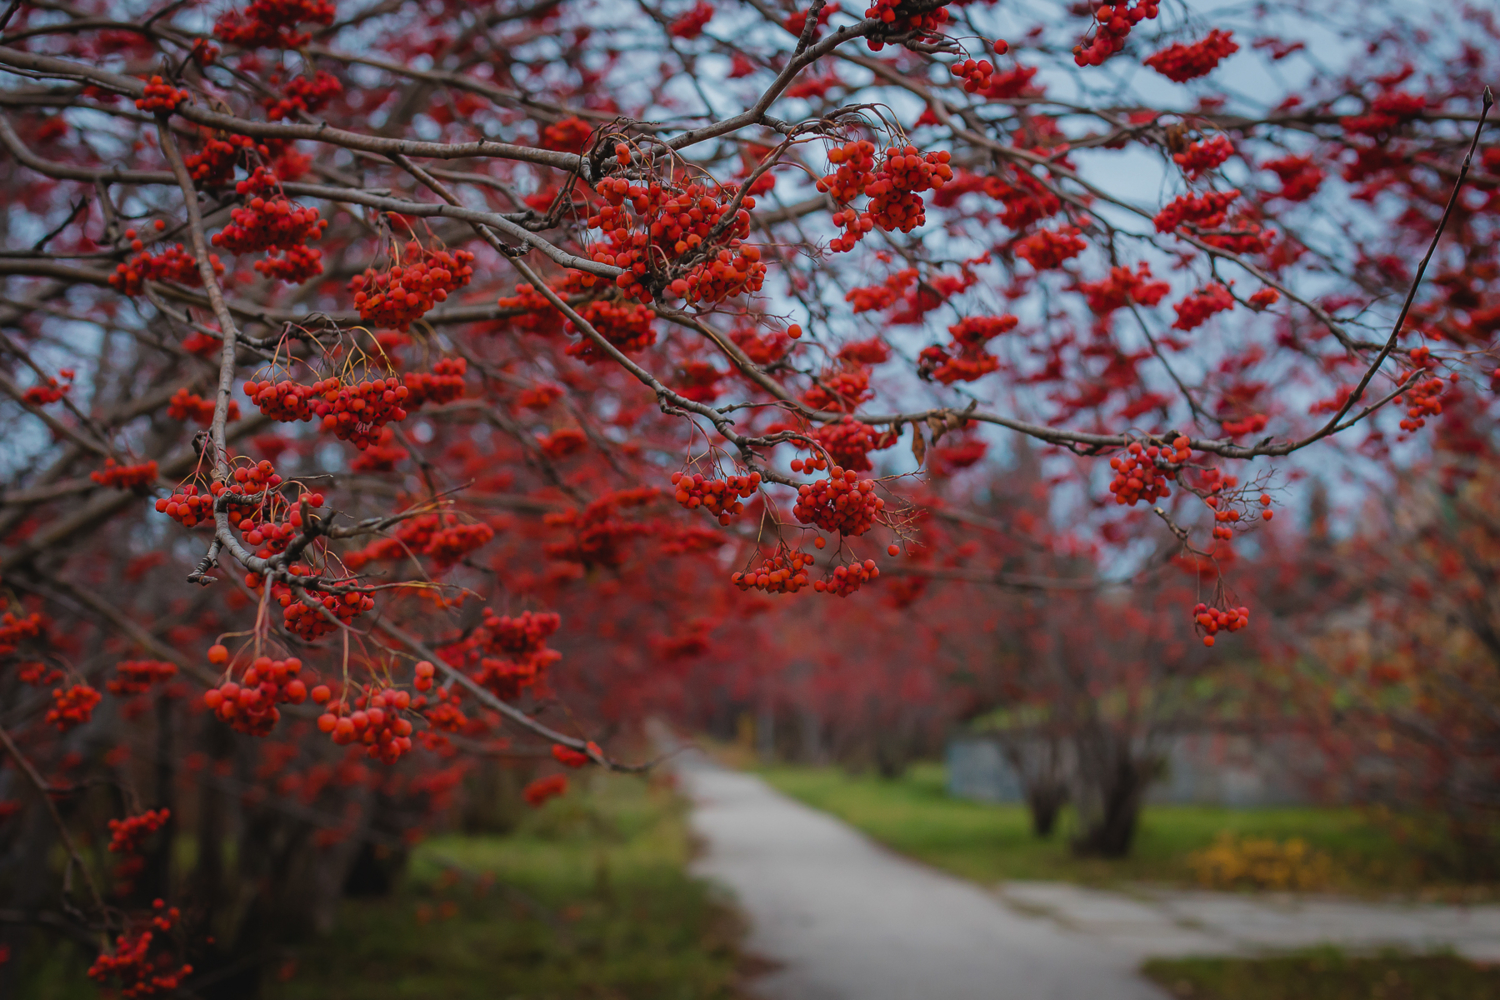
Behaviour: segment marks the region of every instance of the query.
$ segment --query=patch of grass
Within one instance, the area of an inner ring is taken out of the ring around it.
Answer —
[[[267,1000],[393,1000],[438,997],[448,1000],[576,1000],[730,1000],[736,996],[738,924],[733,914],[684,870],[691,851],[680,799],[640,778],[595,774],[584,791],[575,791],[528,818],[518,833],[504,837],[438,837],[416,850],[404,886],[390,898],[348,901],[332,936],[308,944],[273,980]]]
[[[1390,834],[1353,809],[1282,807],[1236,809],[1186,805],[1150,805],[1145,808],[1130,857],[1117,860],[1075,857],[1067,846],[1074,824],[1066,811],[1051,839],[1041,841],[1031,833],[1028,813],[1023,805],[979,803],[952,798],[946,793],[945,770],[939,763],[914,766],[900,779],[886,780],[874,775],[851,775],[837,768],[771,767],[758,771],[769,783],[785,793],[840,818],[893,849],[980,883],[1016,879],[1061,880],[1097,884],[1137,881],[1194,884],[1188,857],[1212,844],[1221,832],[1280,840],[1297,836],[1333,861],[1334,887],[1347,890],[1414,890],[1426,884],[1418,859],[1403,850]]]
[[[1500,969],[1481,966],[1450,955],[1409,956],[1386,954],[1370,957],[1351,957],[1334,950],[1322,950],[1268,958],[1197,958],[1148,961],[1142,971],[1181,1000],[1497,1000],[1500,996]]]

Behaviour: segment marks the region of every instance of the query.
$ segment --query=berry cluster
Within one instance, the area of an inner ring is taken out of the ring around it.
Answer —
[[[45,663],[34,661],[19,664],[17,671],[17,677],[23,683],[37,687],[45,687],[57,682],[64,676],[62,672],[48,667]],[[0,651],[4,651],[5,647],[0,647]]]
[[[1432,378],[1418,382],[1397,397],[1398,402],[1408,404],[1407,417],[1400,421],[1400,429],[1407,432],[1413,432],[1425,426],[1426,417],[1440,415],[1443,411],[1443,405],[1440,398],[1445,385],[1441,379]]]
[[[199,152],[188,154],[184,161],[194,181],[205,187],[219,187],[225,185],[233,178],[235,167],[252,152],[257,151],[263,156],[269,156],[269,148],[263,145],[258,146],[251,137],[230,133],[221,138],[211,135],[206,138],[203,147]]]
[[[38,613],[33,613],[24,618],[17,618],[14,614],[7,612],[0,618],[0,655],[8,656],[14,653],[18,645],[24,640],[41,637],[45,627],[45,619]]]
[[[1212,530],[1212,535],[1215,539],[1228,540],[1233,538],[1233,530],[1232,526],[1240,521],[1242,517],[1241,511],[1235,507],[1224,505],[1224,498],[1218,494],[1205,497],[1205,504],[1214,511],[1215,526]]]
[[[669,24],[668,32],[673,36],[685,39],[694,39],[701,35],[704,28],[714,15],[715,8],[705,0],[699,0],[692,8]]]
[[[397,265],[384,272],[376,272],[372,267],[351,280],[349,287],[354,294],[354,303],[365,321],[404,332],[418,319],[455,290],[468,284],[472,277],[474,255],[467,250],[426,250],[415,240],[406,244],[406,252],[417,259],[405,265]]]
[[[762,559],[759,565],[745,572],[736,572],[731,575],[730,582],[743,591],[756,589],[771,593],[795,593],[810,584],[806,572],[813,564],[813,556],[798,551],[778,552]]]
[[[29,387],[23,394],[23,400],[27,405],[44,406],[61,400],[72,389],[73,370],[63,368],[59,373],[65,381],[60,383],[57,378],[48,376],[45,381]]]
[[[539,808],[551,799],[566,794],[568,787],[568,781],[565,775],[552,775],[534,780],[527,785],[523,791],[523,798],[532,808]]]
[[[878,578],[880,573],[873,559],[835,567],[831,574],[824,580],[816,581],[813,586],[816,592],[846,597],[860,589],[863,583],[870,582]]]
[[[262,656],[256,658],[245,672],[240,683],[228,680],[203,695],[204,706],[239,732],[256,736],[267,736],[281,717],[276,705],[280,703],[300,704],[307,699],[308,692],[305,682],[298,676],[302,668],[301,660],[293,657],[281,661]]]
[[[1142,260],[1134,271],[1124,266],[1112,267],[1108,278],[1095,282],[1080,282],[1078,288],[1083,294],[1091,310],[1098,316],[1105,316],[1131,303],[1149,306],[1156,306],[1171,290],[1170,283],[1163,281],[1154,281],[1149,265]]]
[[[1157,232],[1169,232],[1184,224],[1191,224],[1202,229],[1212,229],[1222,224],[1227,217],[1227,209],[1241,194],[1236,188],[1223,191],[1209,191],[1199,195],[1190,194],[1178,196],[1155,216],[1153,221]]]
[[[457,523],[434,531],[423,552],[432,559],[436,569],[445,569],[457,564],[470,553],[477,550],[490,542],[495,534],[493,527],[483,523]]]
[[[551,460],[560,460],[584,450],[588,443],[588,435],[579,428],[562,428],[554,432],[540,436],[537,442],[543,454]]]
[[[153,113],[174,111],[178,104],[190,100],[191,94],[164,81],[161,76],[152,76],[145,86],[143,97],[135,101],[136,109]]]
[[[960,351],[954,355],[940,345],[931,345],[921,351],[918,358],[918,375],[924,378],[935,379],[945,385],[958,381],[973,381],[999,369],[999,359],[986,351]]]
[[[300,74],[287,81],[282,98],[266,98],[262,100],[269,122],[295,118],[301,114],[313,114],[323,109],[335,98],[343,93],[343,87],[338,79],[325,71],[319,69],[312,78]]]
[[[1341,118],[1340,123],[1347,132],[1376,136],[1393,131],[1401,124],[1420,116],[1426,106],[1426,99],[1424,95],[1398,91],[1386,91],[1373,98],[1366,114]]]
[[[1206,75],[1216,67],[1220,61],[1239,50],[1239,45],[1232,40],[1232,33],[1213,28],[1206,37],[1200,41],[1189,45],[1175,43],[1144,60],[1144,64],[1175,82],[1181,83]]]
[[[591,756],[587,753],[557,744],[553,744],[551,751],[553,757],[556,761],[564,766],[575,769],[583,767],[592,762]],[[590,748],[597,749],[594,744],[589,743]]]
[[[88,969],[88,976],[101,983],[113,977],[121,983],[119,994],[124,1000],[139,1000],[158,995],[176,995],[182,981],[192,974],[193,966],[185,964],[172,970],[172,963],[165,954],[151,955],[150,951],[155,932],[167,933],[181,917],[177,907],[167,909],[163,901],[158,899],[153,902],[154,915],[147,929],[123,933],[117,937],[113,954],[102,952]]]
[[[743,512],[742,500],[752,497],[760,486],[761,476],[757,471],[745,476],[734,475],[724,478],[705,479],[702,473],[687,474],[682,472],[674,472],[670,478],[675,490],[675,500],[681,506],[690,510],[702,507],[717,517],[720,525],[729,525],[733,516]]]
[[[590,228],[603,230],[606,242],[592,251],[591,258],[626,270],[615,281],[628,297],[650,303],[658,288],[690,302],[716,303],[740,294],[761,289],[766,271],[758,248],[742,244],[750,229],[749,209],[755,208],[755,198],[745,197],[732,217],[727,214],[738,189],[733,186],[712,187],[695,183],[675,192],[654,181],[647,185],[633,184],[621,177],[604,178],[596,187],[606,204],[587,220]],[[617,159],[630,163],[630,147],[622,143],[616,146]]]
[[[1255,413],[1239,419],[1221,419],[1219,423],[1227,436],[1236,437],[1257,433],[1265,429],[1268,423],[1268,417],[1264,414]]]
[[[569,116],[557,122],[546,125],[542,131],[540,144],[543,148],[576,153],[582,152],[587,146],[592,133],[592,127],[582,119],[576,116]]]
[[[945,150],[921,155],[919,149],[911,145],[887,148],[883,161],[877,170],[873,143],[862,140],[829,150],[829,162],[838,166],[837,172],[820,179],[817,190],[830,193],[835,201],[844,207],[832,215],[832,222],[844,230],[844,234],[830,241],[829,247],[832,252],[846,252],[878,225],[882,230],[908,232],[926,222],[925,205],[920,193],[930,190],[936,191],[953,178],[949,153]],[[860,213],[846,206],[861,193],[869,198],[866,210]]]
[[[813,524],[827,532],[858,536],[869,530],[884,507],[884,500],[875,496],[874,480],[860,480],[856,472],[833,466],[828,478],[800,486],[793,513],[802,524]]]
[[[886,24],[888,33],[903,33],[907,32],[928,33],[937,32],[949,19],[949,14],[945,7],[947,0],[941,0],[934,4],[925,3],[914,5],[905,0],[877,0],[865,10],[865,17],[882,21]],[[866,41],[871,51],[880,51],[884,46],[885,42],[873,36]]]
[[[119,662],[116,667],[116,676],[106,683],[107,690],[118,696],[125,696],[145,693],[155,684],[164,683],[176,675],[177,666],[171,662],[151,660],[128,660]]]
[[[400,714],[411,706],[411,696],[405,691],[388,688],[376,688],[356,697],[352,708],[343,700],[330,705],[317,721],[318,729],[331,736],[334,743],[341,745],[364,743],[368,756],[391,765],[412,749],[411,734],[413,727],[410,721]]]
[[[1159,467],[1186,460],[1187,438],[1176,438],[1173,449],[1165,449],[1155,446],[1145,447],[1139,442],[1132,442],[1124,453],[1110,459],[1110,465],[1115,473],[1109,487],[1118,505],[1133,505],[1143,500],[1149,503],[1170,496],[1166,477]]]
[[[550,383],[537,383],[522,391],[515,402],[519,407],[538,411],[547,409],[565,394],[565,390],[560,386]]]
[[[90,473],[91,480],[101,485],[124,489],[129,489],[149,485],[155,482],[158,472],[157,463],[153,460],[142,463],[129,465],[118,465],[113,458],[107,458],[103,470],[95,470]]]
[[[1194,291],[1172,306],[1178,317],[1172,324],[1173,329],[1189,331],[1202,325],[1212,316],[1220,312],[1232,309],[1235,304],[1233,297],[1226,286],[1218,282],[1211,283]]]
[[[634,301],[596,301],[585,304],[576,310],[581,317],[612,345],[624,353],[632,353],[643,350],[656,342],[655,312]],[[611,359],[599,349],[591,339],[584,338],[571,344],[565,350],[568,355],[591,364],[607,362]],[[564,328],[570,333],[580,333],[574,323],[568,319]]]
[[[1279,301],[1280,293],[1275,287],[1264,287],[1248,297],[1247,304],[1257,311],[1265,309]]]
[[[815,410],[852,413],[859,405],[874,395],[869,389],[870,370],[867,366],[855,364],[832,370],[826,369],[820,374],[819,382],[803,394],[802,401],[809,407]]]
[[[409,415],[403,405],[409,394],[407,387],[394,376],[373,379],[367,378],[348,386],[335,376],[315,383],[311,387],[322,399],[313,406],[313,413],[321,418],[323,429],[332,431],[339,440],[346,440],[362,449],[378,441],[378,430],[389,422],[400,422]]]
[[[1194,142],[1181,152],[1175,153],[1172,158],[1189,179],[1196,179],[1204,173],[1214,169],[1226,161],[1233,154],[1233,147],[1228,137],[1222,134],[1217,134],[1205,140]]]
[[[405,404],[409,410],[428,402],[443,404],[460,398],[464,391],[464,379],[467,369],[467,360],[463,357],[438,359],[431,372],[408,372],[402,378],[408,393]]]
[[[247,49],[262,47],[293,49],[303,46],[312,38],[311,34],[294,30],[296,25],[303,22],[325,25],[332,25],[336,7],[328,0],[254,0],[243,13],[232,10],[225,13],[214,24],[214,34],[219,40]]]
[[[839,466],[858,472],[867,471],[872,468],[867,453],[881,447],[880,436],[868,425],[846,415],[841,420],[818,427],[810,434],[831,460]]]
[[[86,684],[75,684],[65,689],[59,688],[52,690],[53,706],[45,715],[45,721],[64,732],[78,725],[88,722],[94,709],[101,700],[101,695],[93,688]]]
[[[168,403],[168,416],[172,419],[182,421],[193,420],[206,426],[212,422],[216,404],[184,388],[180,388],[171,398]],[[226,414],[228,420],[238,420],[241,415],[237,401],[230,399]]]
[[[1087,46],[1080,44],[1073,49],[1075,62],[1078,66],[1098,66],[1115,54],[1121,51],[1132,28],[1144,19],[1154,19],[1158,13],[1160,0],[1135,0],[1133,7],[1130,0],[1119,0],[1115,3],[1103,5],[1095,11],[1096,31],[1094,38]]]
[[[1292,202],[1305,201],[1317,191],[1326,176],[1325,172],[1314,164],[1312,157],[1290,155],[1281,158],[1267,161],[1261,164],[1261,168],[1277,173],[1283,188],[1273,196]]]
[[[417,662],[414,666],[414,687],[420,692],[425,692],[433,689],[436,666],[430,661],[424,660]]]
[[[108,280],[112,288],[126,296],[140,295],[145,281],[173,282],[188,287],[201,287],[202,276],[195,258],[179,243],[155,254],[139,252],[127,262],[118,264]],[[215,275],[223,275],[226,269],[217,254],[210,254],[210,263]],[[133,237],[134,230],[127,230],[126,237]]]
[[[337,595],[325,594],[311,582],[305,585],[309,598],[320,603],[323,610],[331,614],[338,624],[294,596],[290,588],[280,584],[273,586],[273,596],[284,609],[284,623],[288,630],[308,641],[314,640],[335,630],[340,624],[347,625],[363,612],[373,610],[376,601],[368,595],[355,592],[347,592]],[[294,566],[291,570],[295,575],[302,567]]]
[[[1203,642],[1205,646],[1212,647],[1215,643],[1215,634],[1220,631],[1231,632],[1237,631],[1248,624],[1249,608],[1216,609],[1199,602],[1194,608],[1192,613],[1196,626],[1204,631]]]
[[[950,64],[948,68],[951,75],[964,81],[964,90],[970,94],[990,88],[994,65],[984,59],[977,61],[971,58],[963,61]]]
[[[1017,241],[1015,248],[1016,255],[1026,260],[1038,271],[1058,268],[1066,261],[1076,256],[1088,247],[1080,236],[1078,228],[1071,226],[1064,226],[1056,231],[1041,229]]]
[[[222,484],[215,482],[210,485],[208,493],[198,493],[197,483],[187,483],[177,486],[169,497],[158,499],[155,503],[155,509],[177,521],[185,527],[192,528],[197,524],[210,518],[213,510],[213,500],[224,488]]]
[[[142,841],[148,836],[165,825],[171,814],[168,808],[154,809],[138,815],[128,817],[123,820],[109,819],[108,826],[111,836],[108,848],[112,853],[133,854],[138,852]]]

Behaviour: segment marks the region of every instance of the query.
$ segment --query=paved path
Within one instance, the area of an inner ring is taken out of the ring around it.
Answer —
[[[1358,946],[1393,944],[1416,948],[1451,946],[1478,959],[1500,960],[1500,907],[1417,907],[1183,891],[1109,892],[1053,883],[1008,883],[992,891],[915,863],[878,846],[836,819],[781,795],[753,776],[716,768],[699,758],[685,760],[678,772],[694,804],[693,825],[707,847],[696,871],[732,890],[751,923],[748,950],[777,964],[755,987],[766,1000],[1164,1000],[1166,995],[1135,973],[1141,959],[1152,955],[1219,954],[1328,943]]]

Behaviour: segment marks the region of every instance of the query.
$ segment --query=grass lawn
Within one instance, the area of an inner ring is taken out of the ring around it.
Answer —
[[[1321,950],[1297,955],[1256,959],[1210,959],[1152,960],[1145,964],[1143,972],[1181,1000],[1497,1000],[1500,996],[1500,968],[1479,966],[1452,956],[1399,956],[1347,957],[1337,952]]]
[[[983,882],[1011,879],[1065,880],[1096,884],[1130,881],[1192,883],[1187,855],[1210,845],[1220,832],[1279,839],[1300,837],[1334,861],[1335,887],[1348,890],[1414,890],[1425,886],[1419,861],[1402,851],[1391,836],[1354,809],[1314,808],[1264,808],[1242,809],[1179,805],[1150,805],[1144,811],[1134,847],[1128,859],[1111,860],[1075,858],[1067,847],[1073,818],[1065,812],[1051,840],[1040,841],[1031,834],[1027,812],[1022,805],[977,803],[948,797],[942,764],[917,765],[896,781],[872,775],[850,775],[838,768],[772,767],[758,771],[774,787],[806,803],[837,816],[893,849],[964,877]]]
[[[736,996],[738,926],[735,916],[684,871],[690,852],[681,799],[631,776],[595,775],[527,820],[519,833],[505,837],[439,837],[426,842],[415,853],[405,885],[391,898],[347,902],[334,935],[304,947],[281,971],[266,1000],[396,1000],[400,998],[567,1000],[587,997],[602,1000],[728,1000]]]

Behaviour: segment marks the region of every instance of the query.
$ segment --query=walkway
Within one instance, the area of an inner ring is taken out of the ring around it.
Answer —
[[[1387,943],[1419,948],[1450,945],[1475,958],[1500,960],[1500,907],[1409,907],[1195,892],[1157,891],[1126,894],[1051,883],[1008,883],[993,891],[897,856],[833,818],[772,791],[759,778],[714,767],[699,758],[685,760],[678,768],[685,792],[694,800],[693,825],[707,847],[695,870],[732,890],[751,924],[747,950],[776,964],[755,986],[765,1000],[1164,1000],[1166,995],[1135,972],[1143,958],[1154,955],[1219,954],[1329,942],[1359,947]]]

